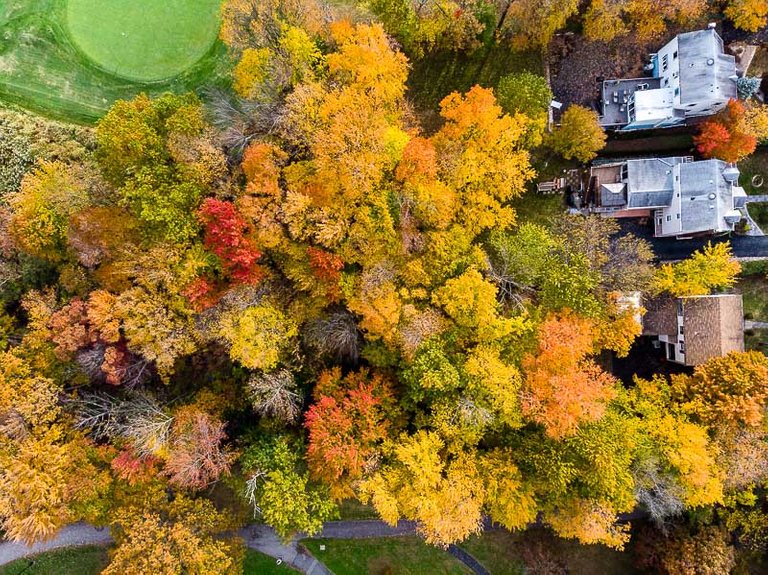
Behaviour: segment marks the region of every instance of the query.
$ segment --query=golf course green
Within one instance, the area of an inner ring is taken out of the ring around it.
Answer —
[[[154,97],[167,93],[203,92],[208,89],[227,87],[230,83],[232,62],[223,43],[217,39],[220,0],[0,0],[0,105],[19,106],[49,117],[82,124],[94,124],[117,100],[134,98],[139,92]]]
[[[201,59],[211,48],[217,37],[219,0],[66,0],[66,22],[71,38],[80,51],[101,69],[114,75],[134,81],[149,82],[164,80],[182,73]]]

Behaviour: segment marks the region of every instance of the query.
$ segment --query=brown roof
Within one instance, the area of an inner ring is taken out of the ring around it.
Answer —
[[[744,351],[742,295],[738,294],[719,294],[707,296],[697,296],[681,298],[683,303],[683,320],[685,344],[685,361],[687,365],[698,365],[714,357],[719,357],[734,351]]]
[[[663,295],[658,297],[648,298],[643,301],[643,306],[646,311],[642,321],[643,327],[643,335],[648,335],[652,336],[665,335],[671,336],[677,334],[677,329],[676,300],[672,297],[668,295]]]

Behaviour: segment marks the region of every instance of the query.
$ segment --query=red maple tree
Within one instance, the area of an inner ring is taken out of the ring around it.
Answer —
[[[353,373],[341,379],[339,368],[321,373],[317,392],[322,394],[306,414],[305,426],[309,429],[309,442],[307,456],[309,466],[314,476],[327,482],[338,497],[350,496],[351,492],[351,482],[362,477],[366,463],[374,457],[380,444],[388,435],[388,425],[386,415],[390,396],[390,387],[379,375],[369,379],[366,372]]]
[[[318,248],[311,246],[307,248],[307,253],[313,273],[318,280],[330,282],[337,282],[341,276],[340,271],[344,265],[343,259],[336,255]]]
[[[755,138],[745,132],[743,119],[745,111],[744,107],[740,102],[731,99],[724,110],[709,120],[701,124],[700,133],[693,138],[698,150],[705,158],[716,158],[729,162],[736,162],[752,153],[755,149],[757,143]]]
[[[198,217],[205,227],[204,245],[221,260],[225,272],[236,282],[254,284],[258,283],[263,278],[263,271],[257,263],[262,254],[247,235],[249,226],[233,203],[212,198],[207,198],[198,212]]]

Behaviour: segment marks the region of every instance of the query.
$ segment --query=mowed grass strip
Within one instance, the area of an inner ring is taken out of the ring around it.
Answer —
[[[203,87],[227,87],[232,64],[222,43],[216,40],[202,58],[178,75],[166,80],[155,82],[139,81],[122,78],[107,72],[87,58],[71,39],[66,20],[66,0],[0,0],[0,101],[17,105],[49,117],[75,123],[88,124],[95,122],[119,99],[130,99],[142,92],[155,96],[168,92],[200,91]],[[167,22],[166,29],[171,30],[175,24]]]
[[[108,551],[106,547],[94,546],[84,546],[66,548],[37,555],[15,561],[4,566],[0,566],[0,575],[94,575],[100,573],[109,563]]]
[[[217,38],[219,21],[219,0],[67,0],[66,20],[72,40],[96,65],[113,74],[133,80],[150,82],[170,78],[182,72],[194,64],[206,54]]]
[[[15,561],[0,567],[0,575],[99,575],[109,563],[109,549],[101,546],[83,546],[81,547],[70,547],[36,555]],[[243,575],[297,575],[297,571],[285,565],[277,565],[274,558],[253,550],[247,549],[243,567]]]
[[[447,552],[426,544],[416,536],[364,539],[306,539],[301,542],[318,560],[322,562],[336,575],[462,575],[471,574],[470,570]],[[320,545],[325,545],[325,550],[320,552]]]

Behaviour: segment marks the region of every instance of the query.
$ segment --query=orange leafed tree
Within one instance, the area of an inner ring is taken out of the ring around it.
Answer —
[[[764,420],[765,408],[768,403],[768,358],[760,352],[751,351],[747,352],[734,352],[722,357],[714,358],[697,367],[692,376],[682,375],[672,377],[672,389],[685,411],[693,414],[705,424],[718,429],[760,426]]]
[[[534,173],[530,165],[528,151],[524,149],[525,137],[528,131],[529,118],[521,114],[507,116],[498,104],[491,90],[474,85],[464,96],[455,92],[445,97],[440,104],[442,117],[445,121],[440,130],[430,140],[437,152],[438,164],[443,181],[456,191],[459,204],[458,216],[465,227],[475,234],[489,228],[506,226],[514,221],[514,211],[507,205],[508,201],[525,192],[525,182],[533,177]]]
[[[331,486],[333,494],[339,497],[352,496],[351,482],[361,478],[366,464],[376,455],[382,441],[388,437],[388,428],[385,415],[391,394],[390,386],[382,377],[375,375],[369,378],[367,372],[352,373],[342,379],[339,367],[321,374],[317,388],[318,400],[306,413],[306,426],[309,430],[308,463],[313,475],[324,480]]]
[[[751,154],[756,148],[756,139],[745,130],[744,118],[745,110],[743,104],[732,99],[724,110],[708,121],[702,123],[700,133],[694,139],[698,151],[707,158],[716,158],[729,162],[735,162]]]
[[[590,321],[569,314],[548,318],[540,327],[538,349],[535,355],[527,354],[523,361],[523,367],[526,373],[522,401],[523,415],[545,426],[548,436],[560,438],[574,434],[581,422],[595,421],[601,418],[605,409],[605,403],[615,396],[615,380],[587,357],[593,349],[593,326]]]

